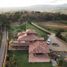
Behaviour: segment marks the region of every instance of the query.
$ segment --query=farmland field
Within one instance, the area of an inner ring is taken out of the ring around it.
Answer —
[[[64,29],[62,30],[67,31],[67,24],[66,24],[59,22],[37,22],[35,23],[43,27],[44,28],[45,28],[53,32],[55,32],[59,29]]]

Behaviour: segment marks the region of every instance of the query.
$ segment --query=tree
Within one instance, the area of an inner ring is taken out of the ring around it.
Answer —
[[[64,32],[64,29],[58,29],[56,32],[56,36],[61,37],[61,33]]]
[[[63,63],[63,60],[61,58],[58,63],[58,66],[62,67]]]

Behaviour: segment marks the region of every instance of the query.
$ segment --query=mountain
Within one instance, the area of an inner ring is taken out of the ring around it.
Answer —
[[[63,4],[61,5],[35,5],[27,7],[18,7],[14,8],[16,7],[12,8],[4,8],[0,9],[0,12],[4,12],[15,11],[20,11],[24,10],[31,11],[35,11],[48,12],[54,12],[52,13],[58,12],[62,13],[67,14],[67,4]]]
[[[35,11],[48,12],[55,12],[53,13],[58,12],[62,13],[67,14],[67,4],[63,4],[61,5],[36,5],[24,8],[27,10],[34,11]]]

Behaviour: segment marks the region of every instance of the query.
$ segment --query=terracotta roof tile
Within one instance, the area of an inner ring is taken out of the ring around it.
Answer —
[[[43,41],[36,41],[31,43],[30,42],[29,48],[29,52],[38,53],[42,52],[43,53],[49,53],[49,49],[47,44]]]
[[[19,42],[17,41],[13,41],[11,44],[12,47],[19,46],[28,46],[28,43],[24,41]]]
[[[19,32],[17,35],[18,37],[23,35],[27,32]]]
[[[26,32],[27,33],[31,33],[36,34],[36,32],[35,31],[31,29],[27,29]]]
[[[37,36],[33,35],[27,35],[19,37],[18,38],[17,40],[20,41],[18,40],[23,41],[24,40],[25,41],[29,41],[40,40],[44,40],[44,38],[41,38]]]

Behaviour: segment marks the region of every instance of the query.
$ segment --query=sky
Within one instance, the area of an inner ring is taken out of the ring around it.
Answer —
[[[49,5],[58,5],[67,3],[67,0],[0,0],[0,8],[11,7],[25,7],[35,5],[46,5],[44,4]]]

